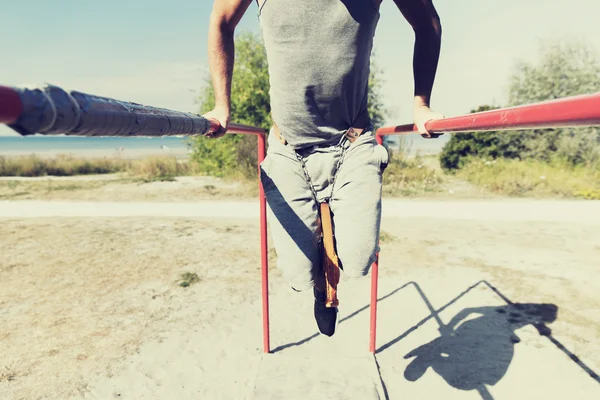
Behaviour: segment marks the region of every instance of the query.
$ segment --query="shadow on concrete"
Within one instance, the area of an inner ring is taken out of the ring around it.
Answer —
[[[600,379],[597,374],[551,335],[551,330],[546,324],[555,321],[557,317],[558,307],[552,304],[525,304],[512,302],[487,281],[480,281],[463,292],[441,308],[435,310],[417,283],[412,282],[430,311],[430,315],[396,338],[377,349],[377,354],[394,345],[433,317],[439,325],[440,337],[409,352],[404,358],[415,358],[406,368],[403,376],[410,381],[417,381],[430,367],[450,385],[461,390],[477,390],[484,400],[493,400],[485,385],[495,385],[505,374],[514,356],[514,346],[521,341],[514,331],[527,325],[533,325],[541,335],[547,338],[568,356],[593,379],[600,383]],[[446,325],[440,320],[439,313],[481,284],[486,285],[505,302],[506,306],[467,308],[461,311]]]
[[[276,353],[291,347],[299,346],[308,342],[314,339],[320,335],[318,332],[301,340],[283,345],[277,347],[270,352]],[[366,305],[362,307],[343,318],[339,320],[339,324],[344,322],[369,309],[370,305]],[[411,284],[408,283],[394,290],[386,295],[382,297],[378,298],[378,302],[386,299],[392,296],[401,290],[405,288]]]
[[[405,358],[415,358],[406,368],[404,375],[407,380],[414,381],[420,378],[430,367],[452,386],[462,390],[477,390],[484,400],[494,400],[485,385],[495,385],[506,373],[514,354],[514,345],[520,341],[515,331],[527,325],[533,325],[542,337],[546,338],[569,357],[575,364],[586,372],[591,378],[600,384],[600,376],[550,334],[551,330],[546,324],[557,320],[558,306],[550,304],[513,303],[489,282],[482,280],[472,285],[442,307],[435,309],[417,282],[409,282],[378,299],[379,303],[411,285],[415,288],[430,311],[429,315],[397,337],[376,349],[376,355],[396,344],[430,320],[435,319],[439,326],[440,337],[408,353]],[[475,288],[484,284],[505,302],[505,306],[467,308],[461,311],[446,325],[440,318],[439,314]],[[319,332],[301,340],[280,346],[271,351],[276,353],[288,348],[304,344],[319,336]],[[369,309],[369,305],[365,305],[339,321],[342,323]]]

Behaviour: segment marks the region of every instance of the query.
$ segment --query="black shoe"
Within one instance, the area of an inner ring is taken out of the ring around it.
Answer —
[[[326,292],[320,292],[313,288],[315,300],[314,305],[314,316],[317,323],[318,328],[321,333],[331,337],[335,332],[337,316],[338,311],[337,307],[326,307]]]

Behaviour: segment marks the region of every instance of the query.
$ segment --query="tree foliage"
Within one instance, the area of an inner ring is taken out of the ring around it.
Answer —
[[[532,129],[519,131],[462,133],[452,135],[450,140],[443,149],[440,159],[442,167],[450,170],[460,168],[470,157],[524,159],[535,159],[548,162],[558,160],[574,165],[598,165],[600,161],[600,128],[586,128]],[[509,94],[509,106],[514,106],[533,103],[600,91],[600,65],[591,50],[582,44],[572,43],[559,43],[541,48],[538,64],[524,62],[520,62],[510,78]],[[472,111],[481,111],[495,107],[484,106]]]
[[[384,85],[383,72],[378,66],[376,62],[376,55],[374,51],[371,58],[370,69],[370,73],[368,85],[368,110],[373,126],[377,129],[383,125],[388,115],[388,111],[383,102],[382,89]]]
[[[250,33],[242,33],[236,36],[235,45],[235,65],[232,79],[231,96],[231,112],[232,122],[255,126],[268,130],[270,126],[269,88],[268,67],[265,49],[261,42],[259,37]],[[198,164],[200,172],[216,176],[224,176],[236,174],[240,174],[249,178],[255,176],[257,152],[256,140],[253,136],[239,135],[227,135],[218,139],[199,137],[192,139],[192,160]],[[201,114],[212,110],[215,104],[215,95],[211,77],[209,74],[205,80],[203,91],[199,99]]]
[[[266,51],[259,35],[244,32],[237,35],[235,39],[235,65],[232,79],[231,108],[231,118],[232,122],[261,127],[267,131],[271,128],[268,65]],[[253,136],[239,135],[226,135],[218,139],[199,137],[191,140],[192,158],[198,165],[200,172],[216,176],[239,175],[255,179],[257,154],[256,140]],[[369,85],[369,109],[374,125],[378,126],[384,122],[387,112],[383,104],[380,93],[383,84],[381,71],[372,61]],[[207,76],[199,101],[201,114],[209,111],[214,107],[215,101],[214,91],[210,76]]]
[[[483,158],[490,158],[507,157],[514,156],[520,153],[520,149],[510,146],[511,142],[510,140],[506,143],[508,136],[503,136],[498,132],[492,130],[487,132],[471,132],[456,134],[452,134],[451,138],[444,147],[440,156],[440,161],[443,168],[450,170],[458,169],[464,166],[468,161],[470,156],[476,155]],[[487,111],[499,108],[494,106],[484,105],[472,110],[471,113]]]

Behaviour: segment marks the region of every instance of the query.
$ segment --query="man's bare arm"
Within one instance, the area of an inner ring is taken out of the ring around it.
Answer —
[[[415,32],[415,41],[413,61],[414,81],[414,97],[415,121],[421,133],[426,133],[424,125],[427,120],[441,118],[440,114],[431,113],[430,107],[430,100],[440,54],[442,30],[439,16],[431,0],[394,0],[396,5]]]
[[[234,32],[237,25],[247,10],[253,0],[214,0],[212,12],[210,18],[208,33],[208,49],[209,63],[215,96],[215,108],[204,116],[216,119],[220,122],[223,129],[216,134],[211,135],[211,137],[219,137],[225,134],[229,122],[230,111],[231,84],[234,65]]]

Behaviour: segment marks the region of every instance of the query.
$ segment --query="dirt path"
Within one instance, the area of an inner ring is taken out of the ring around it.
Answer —
[[[257,202],[159,204],[155,203],[0,202],[0,399],[150,399],[245,398],[268,399],[358,398],[531,399],[600,399],[600,336],[600,202],[507,201],[386,201],[383,225],[377,358],[367,353],[369,280],[343,281],[340,286],[340,325],[333,339],[317,335],[312,316],[311,293],[294,294],[285,287],[271,253],[271,337],[273,354],[262,355]],[[186,288],[178,286],[183,272],[197,273],[199,281]]]
[[[415,200],[383,199],[384,218],[425,218],[493,221],[534,221],[559,222],[596,223],[600,221],[600,201],[518,200]],[[87,202],[26,200],[28,201],[0,201],[0,218],[82,217],[208,217],[259,218],[259,200],[201,200],[193,202],[166,203],[156,202]]]

